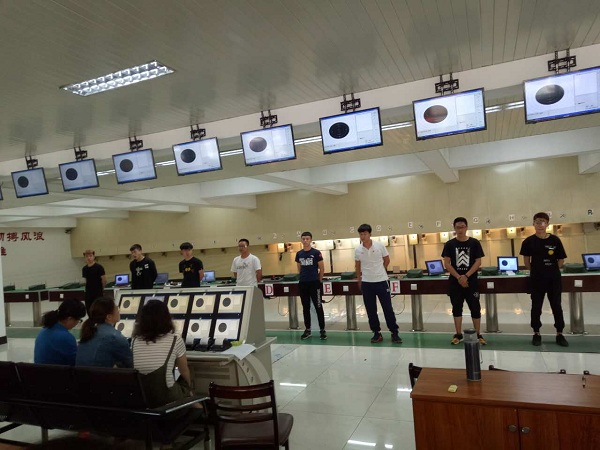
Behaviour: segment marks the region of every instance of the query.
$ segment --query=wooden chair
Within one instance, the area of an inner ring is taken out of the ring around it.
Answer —
[[[222,386],[211,383],[209,387],[209,393],[216,417],[215,430],[215,450],[228,449],[278,449],[282,446],[289,450],[289,438],[293,424],[293,416],[285,413],[278,413],[275,400],[274,384],[272,380],[267,383],[250,386]]]
[[[417,366],[416,366],[411,362],[408,367],[409,376],[412,389],[413,388],[414,388],[416,382],[419,376],[422,369],[421,367]]]

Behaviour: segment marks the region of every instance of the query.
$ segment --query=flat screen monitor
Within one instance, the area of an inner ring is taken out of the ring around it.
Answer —
[[[35,168],[32,169],[14,172],[11,173],[16,195],[17,198],[21,198],[42,195],[48,194],[48,190],[44,170],[43,168]]]
[[[246,165],[249,166],[275,162],[296,159],[296,154],[292,126],[292,124],[276,127],[241,133],[243,151]]]
[[[115,276],[115,285],[118,286],[124,286],[129,284],[129,274],[118,274],[116,275]]]
[[[141,302],[141,296],[137,295],[122,295],[120,299],[120,305],[119,303],[120,312],[121,316],[126,315],[137,315]]]
[[[382,132],[380,122],[380,111],[378,107],[370,109],[322,118],[320,120],[321,134],[324,154],[328,154],[338,152],[383,145]]]
[[[518,272],[518,257],[512,257],[498,256],[498,268],[500,272],[509,272],[507,271]]]
[[[84,160],[61,164],[59,164],[59,169],[64,191],[69,191],[85,189],[98,187],[99,183],[94,159],[88,159]]]
[[[167,273],[158,273],[156,278],[154,282],[154,284],[159,285],[163,285],[167,283],[169,278],[169,274]]]
[[[1,185],[0,187],[0,201],[3,200],[3,197]]]
[[[215,271],[211,270],[208,270],[204,271],[204,276],[201,281],[205,283],[209,283],[217,281],[216,280]]]
[[[600,110],[600,67],[595,67],[574,72],[564,73],[531,80],[524,81],[524,102],[526,123],[532,123],[597,112]]]
[[[115,329],[121,332],[122,335],[126,338],[131,338],[133,335],[135,327],[135,320],[133,319],[124,319],[120,321],[115,325]]]
[[[167,302],[169,310],[171,314],[186,314],[188,307],[190,298],[190,294],[177,294],[175,295],[170,295]]]
[[[178,175],[182,176],[190,174],[213,171],[222,169],[222,165],[217,138],[212,138],[173,145],[174,156]]]
[[[426,261],[426,265],[428,273],[428,275],[433,276],[440,275],[444,274],[445,270],[442,260],[434,260],[430,261]]]
[[[600,270],[600,253],[596,253],[594,254],[582,254],[582,257],[584,265],[587,270]]]
[[[470,132],[485,130],[487,126],[486,121],[484,94],[483,88],[431,98],[414,101],[413,106],[415,121],[416,139],[420,140]]]
[[[217,342],[226,339],[230,341],[235,341],[239,340],[240,326],[241,318],[225,318],[217,317],[213,336]]]
[[[145,149],[132,152],[118,154],[112,156],[117,180],[118,184],[154,179],[156,178],[153,153],[151,149]]]

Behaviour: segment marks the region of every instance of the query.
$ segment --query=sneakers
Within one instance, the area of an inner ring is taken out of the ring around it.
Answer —
[[[381,333],[379,332],[375,332],[370,342],[373,343],[379,343],[383,341],[383,337]]]
[[[391,337],[392,343],[398,344],[402,344],[402,342],[403,342],[398,333],[392,333]]]
[[[320,333],[320,338],[321,340],[325,340],[327,339],[327,335],[325,331],[326,330],[321,330]]]
[[[305,340],[311,337],[312,336],[311,331],[310,329],[306,329],[302,335],[301,336],[301,340]]]
[[[537,334],[534,334],[532,340],[532,345],[537,346],[541,346],[542,340],[541,335]],[[558,335],[557,337],[557,342],[558,340]],[[563,338],[564,340],[564,337]],[[566,340],[565,341],[566,343]]]
[[[564,347],[568,347],[569,345],[566,339],[563,334],[557,334],[556,339],[556,343],[560,346]]]
[[[487,342],[485,338],[480,334],[478,334],[478,338],[480,345],[487,345]]]
[[[456,345],[463,341],[463,334],[455,334],[452,339],[451,342],[452,345]]]

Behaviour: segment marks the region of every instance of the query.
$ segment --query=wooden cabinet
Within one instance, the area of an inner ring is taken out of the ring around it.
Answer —
[[[418,450],[441,450],[446,449],[477,450],[481,449],[492,450],[600,450],[600,376],[587,376],[584,389],[581,375],[484,371],[480,382],[467,382],[465,370],[424,368],[412,393],[416,445]],[[458,386],[457,393],[449,393],[446,388],[453,384]]]

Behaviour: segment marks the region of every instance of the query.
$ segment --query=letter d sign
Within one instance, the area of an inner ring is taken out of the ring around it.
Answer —
[[[265,284],[264,287],[264,293],[265,297],[272,297],[274,294],[274,289],[273,284]]]

